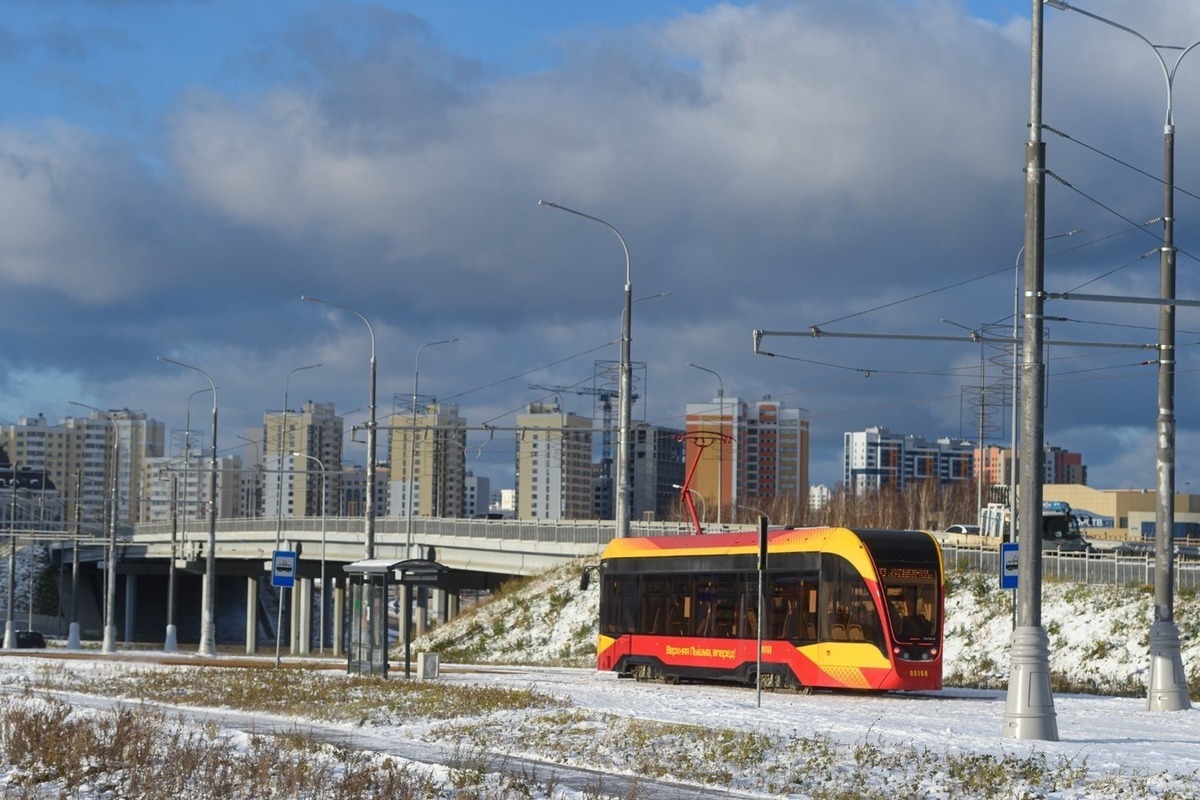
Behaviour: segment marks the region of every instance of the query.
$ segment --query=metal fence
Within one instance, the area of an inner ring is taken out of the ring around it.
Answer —
[[[1086,554],[1065,554],[1054,552],[1044,552],[1042,561],[1043,577],[1050,580],[1069,581],[1088,584],[1125,584],[1154,585],[1156,566],[1153,556],[1132,556],[1100,551]],[[999,582],[1000,568],[1000,552],[994,549],[948,545],[942,545],[947,572],[974,571],[995,574]],[[1173,565],[1176,589],[1200,589],[1200,561],[1175,558]]]

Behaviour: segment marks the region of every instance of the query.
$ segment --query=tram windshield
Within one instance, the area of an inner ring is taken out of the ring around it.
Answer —
[[[935,638],[940,624],[939,617],[938,586],[932,570],[908,567],[896,568],[879,567],[879,571],[894,639],[905,640]]]
[[[941,625],[940,560],[935,544],[926,535],[881,531],[860,534],[870,550],[875,562],[894,639],[901,641],[937,639]]]

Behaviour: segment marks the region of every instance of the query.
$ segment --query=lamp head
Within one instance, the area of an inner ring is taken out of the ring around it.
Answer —
[[[1043,0],[1043,4],[1054,8],[1058,10],[1071,10],[1070,5],[1062,0]]]

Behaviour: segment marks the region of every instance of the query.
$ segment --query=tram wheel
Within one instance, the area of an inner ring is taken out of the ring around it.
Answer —
[[[678,684],[680,680],[680,676],[675,674],[663,674],[663,682],[669,685],[674,685]]]

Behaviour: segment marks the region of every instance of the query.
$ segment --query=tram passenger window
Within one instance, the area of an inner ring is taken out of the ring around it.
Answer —
[[[842,640],[871,641],[882,647],[881,627],[875,603],[862,577],[848,561],[831,553],[822,556],[822,582],[821,586],[823,611],[818,621],[820,628],[818,632],[822,640]]]
[[[697,584],[696,599],[697,613],[695,623],[694,636],[707,636],[712,635],[712,629],[714,625],[716,602],[716,589],[713,579],[703,579]]]
[[[601,616],[601,630],[607,634],[612,635],[636,631],[640,601],[639,586],[637,576],[627,575],[617,575],[607,580],[604,593],[605,603]]]
[[[737,602],[736,581],[735,576],[726,574],[717,576],[715,583],[715,591],[716,599],[714,613],[714,629],[709,635],[728,637],[735,635],[736,631]]]
[[[650,634],[662,634],[665,628],[664,609],[666,600],[665,595],[665,580],[661,577],[649,576],[644,579],[644,589],[641,608],[641,631]]]

